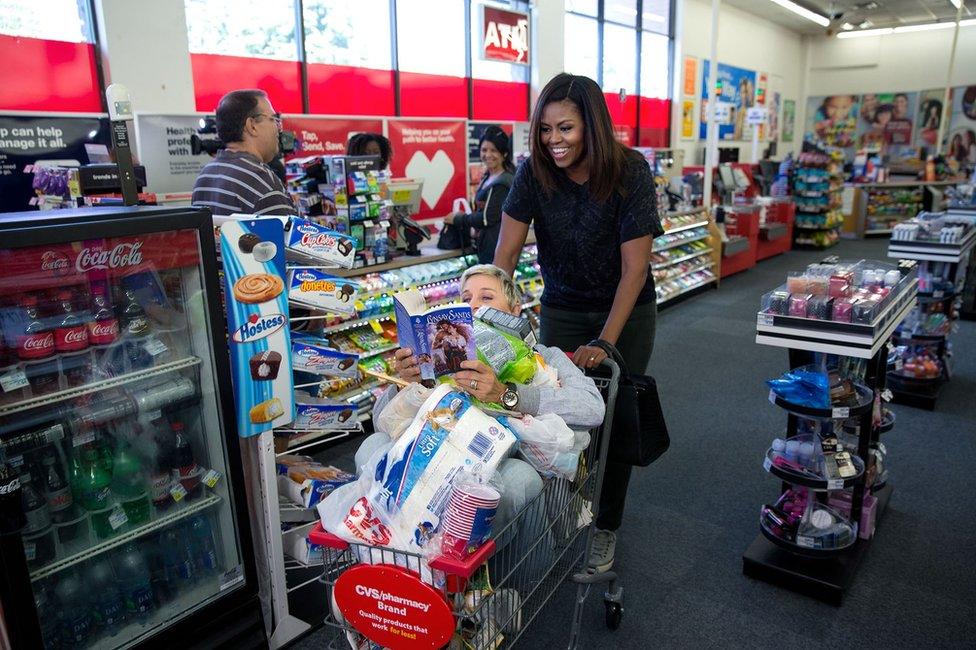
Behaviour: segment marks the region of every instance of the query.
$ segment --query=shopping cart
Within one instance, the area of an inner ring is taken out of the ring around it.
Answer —
[[[578,584],[569,642],[570,649],[578,646],[584,605],[594,585],[605,584],[606,625],[616,630],[622,619],[622,591],[615,572],[591,573],[585,570],[593,539],[595,510],[599,502],[620,372],[618,366],[608,359],[591,374],[607,405],[605,421],[591,432],[590,445],[583,451],[574,480],[548,479],[540,495],[528,503],[476,553],[463,562],[442,556],[428,561],[419,555],[363,544],[351,544],[323,530],[319,523],[309,536],[310,542],[324,547],[322,581],[328,586],[328,611],[325,621],[330,649],[470,648],[480,650],[514,645],[567,578]]]

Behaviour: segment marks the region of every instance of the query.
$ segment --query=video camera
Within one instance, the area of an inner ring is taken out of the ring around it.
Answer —
[[[200,119],[200,124],[196,134],[191,135],[190,139],[191,151],[194,156],[205,152],[212,156],[225,147],[225,143],[221,141],[217,135],[216,122],[215,116],[209,115]],[[289,154],[296,149],[296,132],[282,129],[279,133],[279,155]]]

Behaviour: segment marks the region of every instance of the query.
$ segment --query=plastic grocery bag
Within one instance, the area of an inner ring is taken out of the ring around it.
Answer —
[[[545,478],[557,477],[572,479],[576,474],[580,454],[589,444],[591,435],[586,431],[575,431],[569,428],[560,416],[553,414],[546,414],[535,417],[526,415],[521,418],[508,418],[508,425],[520,436],[519,455],[530,464]]]
[[[368,485],[361,498],[351,505],[342,523],[341,536],[360,542],[418,552],[425,547],[439,526],[441,515],[452,492],[452,483],[458,472],[469,471],[491,475],[516,442],[516,435],[496,420],[473,406],[469,396],[452,390],[450,386],[443,384],[433,390],[410,424],[389,450],[379,459],[371,476],[364,470],[359,483]]]
[[[525,342],[516,337],[494,328],[476,319],[473,324],[478,358],[494,371],[500,382],[507,383],[525,384],[531,381],[536,371],[535,353]]]
[[[536,352],[535,354],[536,368],[535,373],[529,385],[536,387],[550,387],[555,388],[559,386],[558,375],[556,368],[547,364],[540,353]]]
[[[379,414],[375,418],[377,431],[381,431],[387,434],[395,442],[415,418],[420,408],[430,395],[432,390],[418,383],[411,383],[410,385],[399,390],[384,406],[378,405],[374,412]]]

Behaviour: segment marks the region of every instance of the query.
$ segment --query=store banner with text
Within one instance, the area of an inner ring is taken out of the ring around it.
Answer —
[[[198,132],[201,116],[191,114],[175,115],[137,114],[134,123],[137,157],[147,170],[147,190],[158,193],[181,192],[191,192],[201,170],[212,158],[206,152],[195,156],[191,153],[190,137]]]
[[[703,66],[701,94],[702,98],[702,109],[700,113],[700,139],[707,138],[707,100],[709,92],[709,84],[715,83],[717,89],[716,100],[720,104],[730,105],[731,113],[728,121],[720,121],[718,129],[719,140],[729,140],[740,141],[751,137],[751,130],[747,128],[745,111],[755,103],[755,95],[757,83],[757,72],[718,62],[718,74],[714,77],[710,76],[710,60],[703,60]]]
[[[296,116],[284,116],[282,129],[293,131],[296,136],[296,150],[285,159],[323,155],[345,155],[349,138],[358,133],[367,132],[383,134],[383,121],[379,119],[355,119]],[[398,148],[393,147],[394,158],[399,155]]]
[[[692,97],[696,95],[698,68],[698,58],[690,56],[684,56],[684,75],[683,92],[685,96]]]
[[[27,168],[37,163],[62,163],[75,166],[90,163],[86,145],[110,145],[109,121],[104,117],[51,117],[32,115],[1,115],[0,120],[0,212],[24,211],[32,209],[28,203],[35,194],[33,187],[34,175]]]
[[[403,176],[423,181],[422,200],[419,218],[428,218],[446,215],[450,212],[454,199],[466,197],[466,176],[468,151],[466,121],[402,120],[391,119],[388,123],[388,133],[394,155],[391,167],[394,177]]]
[[[483,9],[482,42],[482,58],[487,60],[530,65],[530,55],[529,15],[523,13],[510,11],[484,5]]]

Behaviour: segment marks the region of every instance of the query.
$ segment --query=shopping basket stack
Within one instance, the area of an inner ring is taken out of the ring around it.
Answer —
[[[608,627],[617,628],[622,616],[622,588],[617,587],[615,572],[592,574],[585,571],[594,531],[593,523],[604,472],[620,369],[609,359],[591,374],[606,402],[606,419],[592,433],[589,446],[584,450],[574,480],[548,479],[539,496],[528,503],[479,550],[463,561],[444,556],[429,560],[419,555],[388,548],[349,543],[323,530],[320,523],[309,535],[309,541],[324,547],[323,577],[329,596],[327,620],[329,648],[380,649],[451,648],[480,650],[514,646],[566,578],[578,583],[569,647],[576,647],[579,639],[582,609],[593,584],[608,583],[605,599]]]

